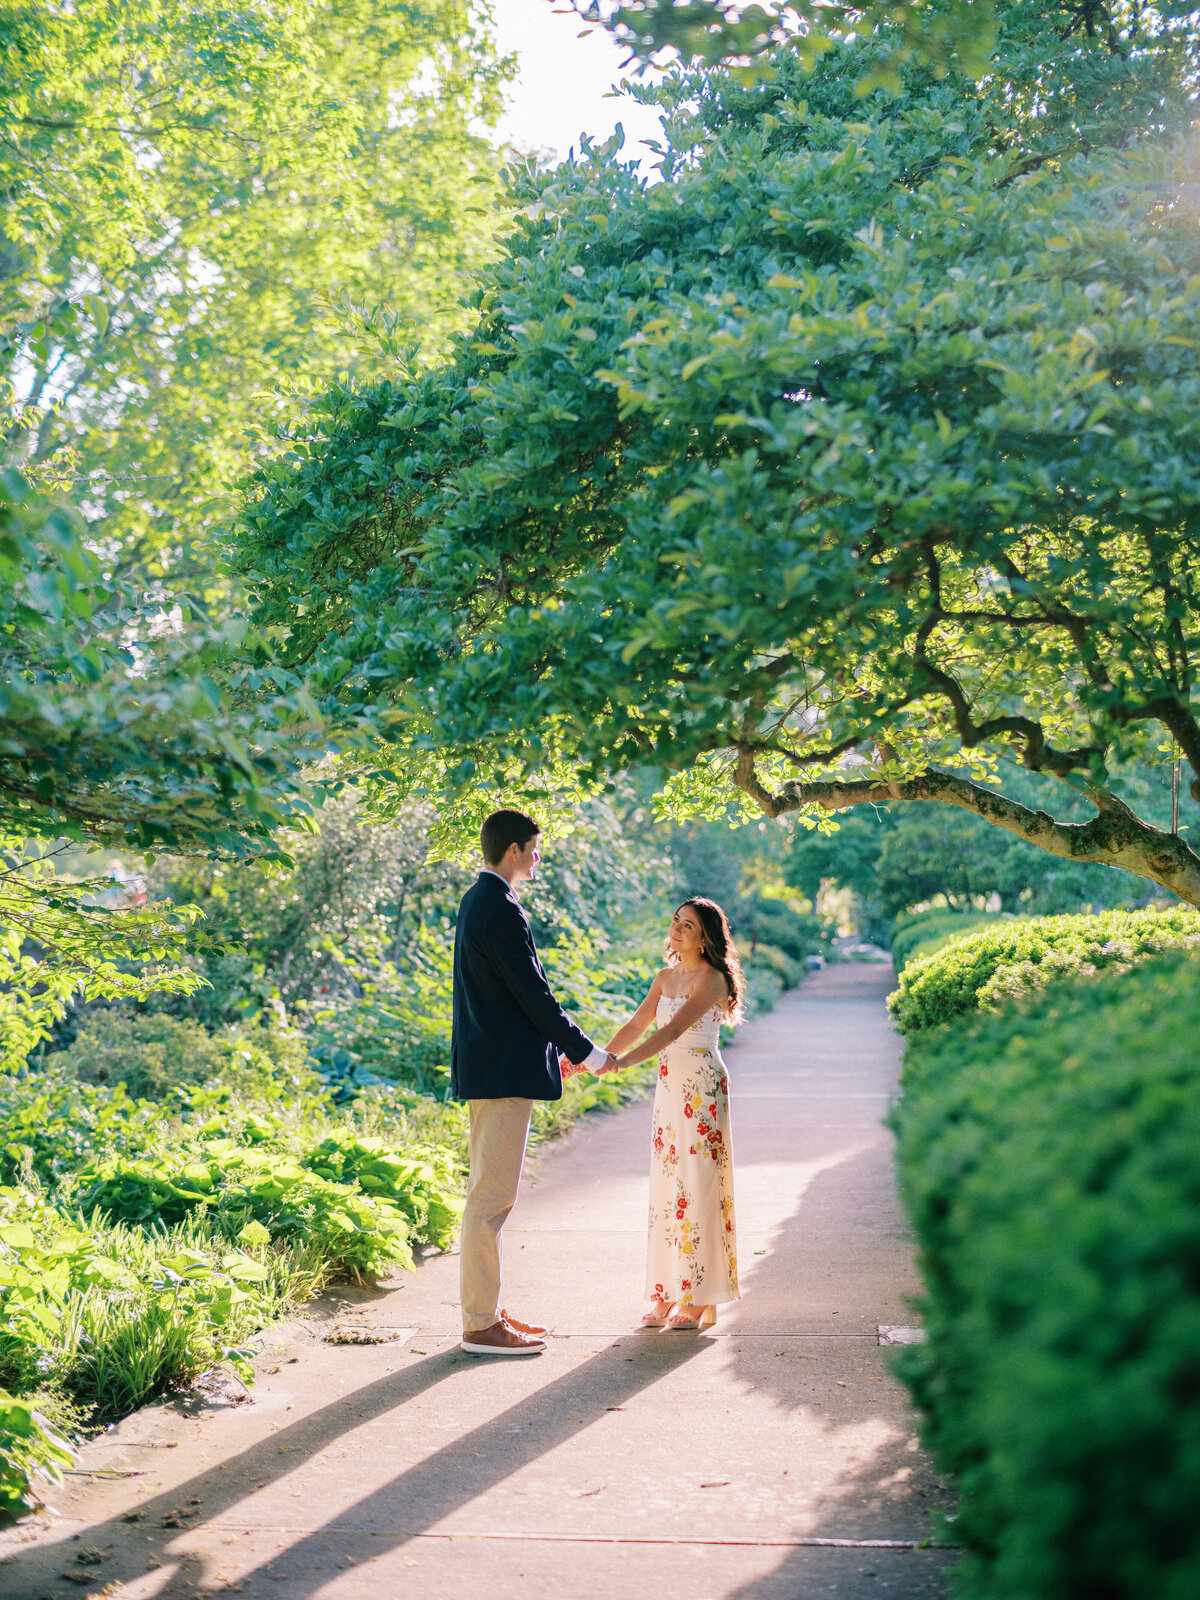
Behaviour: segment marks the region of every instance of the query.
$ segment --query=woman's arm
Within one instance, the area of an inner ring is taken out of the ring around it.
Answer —
[[[728,996],[726,981],[721,973],[710,967],[697,983],[697,988],[667,1025],[655,1031],[620,1057],[613,1070],[620,1070],[638,1063],[668,1047],[703,1015],[715,1006],[724,1004]]]
[[[632,1017],[619,1028],[606,1048],[610,1056],[616,1056],[619,1050],[641,1038],[655,1017],[664,971],[659,971],[655,976],[648,994]],[[588,1069],[570,1065],[565,1056],[560,1056],[559,1064],[565,1078]],[[597,1075],[617,1069],[613,1067],[602,1067],[597,1070]]]
[[[618,1029],[606,1048],[611,1055],[618,1056],[623,1049],[635,1043],[643,1037],[654,1020],[662,990],[664,971],[660,970],[655,976],[647,995],[632,1017]]]

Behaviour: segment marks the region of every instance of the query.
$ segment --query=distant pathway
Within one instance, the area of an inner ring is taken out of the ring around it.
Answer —
[[[129,1600],[239,1592],[250,1600],[453,1600],[472,1592],[497,1600],[570,1594],[577,1600],[850,1600],[943,1595],[946,1554],[863,1542],[917,1543],[932,1534],[931,1510],[946,1500],[916,1442],[912,1418],[877,1341],[877,1327],[914,1320],[905,1298],[916,1290],[910,1243],[894,1198],[885,1115],[899,1055],[883,1009],[890,968],[840,965],[817,975],[740,1035],[729,1055],[743,1300],[707,1336],[638,1332],[647,1182],[647,1103],[591,1118],[540,1157],[506,1232],[506,1302],[515,1314],[554,1325],[549,1350],[539,1358],[487,1362],[457,1352],[456,1257],[430,1258],[386,1292],[356,1292],[321,1308],[343,1325],[400,1333],[391,1343],[329,1345],[319,1317],[269,1332],[252,1405],[178,1403],[145,1409],[87,1447],[85,1468],[137,1476],[72,1478],[52,1499],[59,1513],[0,1536],[0,1596],[21,1600],[105,1592]]]

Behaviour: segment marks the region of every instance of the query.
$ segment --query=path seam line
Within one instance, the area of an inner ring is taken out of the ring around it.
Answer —
[[[254,1524],[212,1521],[206,1525],[208,1531],[296,1534],[330,1537],[336,1536],[411,1540],[537,1542],[635,1545],[684,1547],[824,1548],[853,1549],[954,1549],[958,1547],[927,1539],[856,1539],[815,1536],[800,1536],[792,1538],[749,1537],[737,1538],[693,1538],[622,1535],[578,1534],[553,1531],[514,1532],[510,1531],[486,1532],[409,1530],[402,1529],[366,1530],[334,1526],[314,1527],[308,1525]]]

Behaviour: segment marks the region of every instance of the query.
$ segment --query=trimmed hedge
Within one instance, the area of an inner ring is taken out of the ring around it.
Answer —
[[[928,955],[952,940],[1004,919],[998,914],[982,912],[965,912],[946,907],[908,914],[897,918],[892,928],[890,946],[894,966],[898,977],[910,962]]]
[[[1040,990],[1051,980],[1106,970],[1123,971],[1143,958],[1175,947],[1200,946],[1200,911],[1181,904],[1164,910],[1121,911],[1008,920],[958,939],[933,954],[908,966],[887,1003],[902,1033],[910,1035],[945,1022],[957,1016]]]
[[[924,1034],[908,1046],[899,1105],[893,1115],[904,1198],[919,1238],[929,1344],[906,1351],[900,1368],[925,1416],[925,1437],[941,1469],[954,1475],[961,1498],[953,1533],[969,1553],[958,1586],[967,1600],[1196,1600],[1200,1580],[1200,957],[1177,951],[1111,981],[1063,983],[998,1015]]]

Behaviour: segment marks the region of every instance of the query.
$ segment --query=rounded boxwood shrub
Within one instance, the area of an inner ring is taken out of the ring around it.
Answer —
[[[961,1499],[954,1535],[968,1550],[959,1590],[971,1600],[1193,1600],[1200,1591],[1200,1057],[1200,956],[1178,951],[1106,980],[1063,983],[997,1014],[923,1033],[909,1044],[895,1122],[903,1196],[919,1238],[928,1344],[906,1352],[902,1369],[925,1416],[925,1436],[941,1468],[955,1476]]]
[[[931,955],[908,964],[888,1002],[900,1030],[908,1036],[966,1013],[1030,993],[1059,978],[1126,969],[1137,961],[1170,948],[1200,946],[1200,912],[1180,904],[1164,910],[1110,911],[1094,914],[1002,920],[980,931],[965,934]]]
[[[1000,914],[959,911],[947,906],[898,917],[892,927],[890,945],[894,967],[898,977],[910,962],[931,953],[952,940],[1001,920]]]

